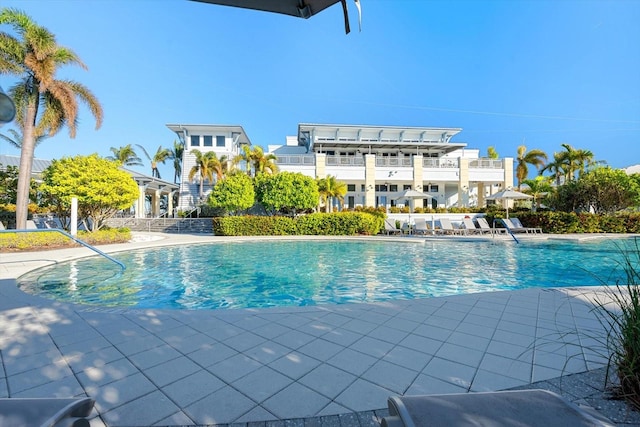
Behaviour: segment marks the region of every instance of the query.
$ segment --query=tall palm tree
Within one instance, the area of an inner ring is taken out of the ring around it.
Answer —
[[[561,185],[563,176],[566,180],[568,173],[568,166],[565,160],[564,154],[555,152],[553,156],[554,160],[546,164],[539,172],[541,175],[545,172],[549,172],[554,180],[557,186]]]
[[[131,144],[127,144],[118,148],[114,147],[110,147],[110,151],[112,152],[112,156],[107,156],[107,159],[120,162],[124,166],[141,166],[143,165],[142,161],[135,151]]]
[[[516,176],[518,184],[518,189],[520,192],[522,183],[527,177],[529,172],[528,169],[529,164],[535,166],[538,170],[545,165],[545,161],[547,160],[547,154],[540,150],[534,149],[527,152],[526,146],[522,145],[517,148],[517,155],[516,159],[517,163],[516,170]]]
[[[210,184],[214,184],[214,173],[217,177],[217,172],[220,168],[220,162],[215,152],[210,151],[203,153],[196,149],[189,152],[194,155],[196,158],[195,164],[190,171],[188,179],[191,181],[197,176],[199,180],[199,197],[202,201],[204,197],[204,181],[207,180]]]
[[[103,115],[102,106],[88,88],[78,82],[56,79],[56,71],[63,65],[77,65],[85,69],[85,65],[73,51],[57,44],[54,34],[45,28],[37,24],[25,13],[16,9],[7,8],[0,10],[0,25],[10,25],[17,37],[7,32],[0,32],[0,74],[16,76],[20,80],[7,91],[16,105],[16,120],[23,130],[16,205],[16,228],[25,228],[28,213],[29,191],[35,146],[38,137],[43,135],[54,136],[66,124],[71,138],[75,138],[78,124],[78,101],[85,103],[96,120],[96,130],[101,126]]]
[[[347,192],[347,185],[343,182],[338,180],[333,176],[329,175],[318,180],[318,190],[320,195],[320,199],[325,205],[325,211],[329,213],[332,205],[333,198],[338,199],[340,203],[342,203]]]
[[[180,177],[182,172],[182,161],[184,150],[184,144],[180,142],[174,140],[173,147],[169,149],[170,151],[170,155],[169,159],[173,160],[174,174],[174,183],[177,183],[178,177]]]
[[[565,150],[561,155],[567,166],[568,172],[567,180],[574,180],[577,171],[578,177],[580,177],[592,167],[599,165],[606,164],[606,162],[595,160],[593,152],[587,149],[577,149],[568,144],[563,143],[562,146]]]
[[[494,146],[489,146],[487,149],[487,154],[488,158],[493,159],[498,159],[499,157],[499,155]]]
[[[168,149],[164,148],[160,145],[157,150],[153,157],[151,157],[143,146],[136,144],[143,152],[151,164],[152,177],[157,177],[155,178],[161,179],[159,171],[157,167],[158,163],[164,164],[166,160],[170,158],[172,152]]]
[[[265,154],[262,147],[257,146],[252,149],[245,144],[242,148],[243,152],[232,160],[235,165],[243,160],[246,164],[247,172],[250,176],[255,176],[263,173],[270,174],[274,174],[278,172],[278,168],[276,163],[277,157],[273,154]]]

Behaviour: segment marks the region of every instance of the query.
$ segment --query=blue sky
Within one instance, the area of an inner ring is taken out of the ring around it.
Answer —
[[[36,148],[36,157],[49,158],[89,153],[110,154],[109,148],[141,143],[151,154],[160,146],[171,146],[176,136],[164,126],[168,123],[241,124],[254,145],[283,144],[287,135],[295,135],[299,122],[463,128],[456,140],[485,153],[488,146],[494,145],[501,157],[514,157],[518,145],[544,150],[551,156],[564,143],[593,151],[597,159],[607,161],[612,167],[625,167],[640,162],[640,1],[505,0],[501,1],[411,0],[362,0],[362,32],[358,32],[356,10],[352,0],[347,0],[353,32],[345,36],[341,7],[336,5],[307,20],[293,17],[182,0],[43,0],[2,1],[2,6],[19,8],[57,35],[57,42],[73,49],[90,69],[62,68],[57,78],[75,79],[89,87],[100,100],[105,111],[104,124],[97,132],[88,110],[82,110],[77,138],[71,140],[65,130]],[[0,141],[0,154],[19,154],[17,150]],[[172,179],[173,173],[168,164],[160,168],[163,178]],[[0,83],[5,89],[15,81],[0,75]]]

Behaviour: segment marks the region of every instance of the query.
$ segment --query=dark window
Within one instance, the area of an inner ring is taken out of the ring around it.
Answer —
[[[406,190],[411,190],[412,188],[412,186],[410,185],[404,185],[403,187],[403,191]]]
[[[190,138],[191,146],[200,146],[200,136],[198,135],[191,135]]]
[[[430,185],[430,190],[428,191],[433,192],[438,192],[439,190],[439,189],[438,185]]]
[[[398,185],[390,185],[390,190],[388,191],[393,192],[397,192],[398,190]]]
[[[365,190],[365,186],[363,183],[361,186],[361,191],[364,192]]]
[[[347,191],[351,192],[355,192],[356,190],[356,185],[354,184],[348,184],[347,187]]]
[[[203,146],[208,147],[212,147],[213,145],[212,140],[212,136],[208,135],[204,135],[206,136],[203,136]]]
[[[388,191],[387,185],[376,185],[375,187],[376,191],[380,192],[384,192]]]
[[[219,147],[225,147],[225,136],[216,136],[216,146]]]

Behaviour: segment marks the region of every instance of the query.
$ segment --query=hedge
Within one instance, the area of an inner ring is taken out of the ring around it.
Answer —
[[[338,212],[336,213],[314,213],[293,218],[280,216],[240,216],[218,217],[213,219],[213,226],[215,235],[234,236],[271,235],[353,235],[362,234],[371,235],[378,234],[382,228],[384,216],[373,213],[361,212]]]
[[[50,249],[75,246],[78,245],[66,236],[57,232],[52,231],[50,232],[37,232],[27,233],[23,232],[19,233],[6,232],[0,233],[0,252]],[[106,229],[97,231],[92,233],[90,232],[79,231],[77,238],[91,245],[128,242],[131,238],[131,234],[130,230],[126,228],[120,229]]]
[[[613,215],[603,215],[587,213],[560,212],[544,211],[540,212],[520,211],[510,212],[510,216],[519,218],[525,227],[540,227],[546,233],[555,233],[559,234],[574,233],[640,233],[640,213],[636,212],[626,213],[620,213]],[[505,215],[501,212],[487,213],[487,219],[491,224],[494,218],[500,218]]]

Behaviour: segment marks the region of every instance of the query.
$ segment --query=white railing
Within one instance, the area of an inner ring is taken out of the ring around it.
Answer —
[[[326,155],[326,166],[364,166],[364,160],[362,156],[344,156]]]
[[[412,167],[412,159],[409,157],[376,157],[376,166],[380,166],[403,167]]]
[[[278,156],[276,162],[278,164],[285,165],[307,165],[311,166],[315,165],[315,156],[311,155],[288,155],[283,156]]]
[[[459,159],[452,159],[430,158],[423,158],[423,167],[430,168],[452,168],[456,169],[459,168]]]
[[[503,161],[498,159],[475,159],[469,161],[469,168],[492,169],[503,169]]]

